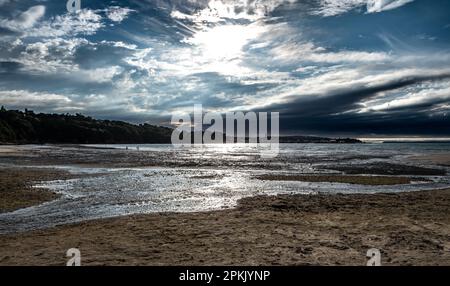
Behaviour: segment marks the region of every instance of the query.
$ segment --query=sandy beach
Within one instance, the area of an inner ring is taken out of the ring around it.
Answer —
[[[82,265],[366,265],[365,252],[374,247],[382,250],[382,265],[448,265],[450,261],[450,189],[432,192],[414,193],[398,195],[376,195],[365,197],[349,195],[343,196],[323,196],[315,197],[299,196],[259,197],[242,201],[236,210],[205,213],[143,215],[101,220],[16,235],[0,236],[0,265],[65,265],[65,251],[70,248],[79,248],[82,253]]]
[[[66,265],[65,251],[70,248],[79,248],[82,254],[82,265],[366,265],[365,252],[371,248],[381,249],[383,265],[450,265],[450,189],[441,190],[392,194],[314,195],[293,195],[263,196],[241,199],[236,209],[198,213],[162,213],[95,220],[47,229],[0,236],[0,265]],[[18,172],[1,173],[2,184],[7,179],[10,187],[28,192],[27,188],[37,177],[50,179],[64,174],[38,169],[28,171],[26,175],[18,176]],[[51,193],[41,191],[49,196],[34,200],[22,199],[29,196],[15,197],[16,201],[23,200],[23,204],[2,206],[3,211],[53,199]],[[6,199],[3,188],[0,194],[3,203]]]
[[[13,168],[11,169],[4,169],[0,171],[0,213],[8,212],[23,208],[41,204],[42,203],[53,200],[59,197],[59,195],[48,190],[43,189],[39,190],[32,188],[32,183],[37,181],[54,180],[72,177],[67,172],[54,170],[34,169],[23,169]]]

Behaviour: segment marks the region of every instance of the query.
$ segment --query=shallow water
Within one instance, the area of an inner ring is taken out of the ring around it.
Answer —
[[[88,146],[115,149],[87,149],[91,155],[101,151],[103,156],[113,156],[127,152],[140,158],[151,158],[153,166],[158,161],[161,166],[116,168],[83,166],[72,164],[45,166],[66,169],[75,174],[88,174],[76,179],[49,182],[37,184],[36,188],[47,188],[61,194],[61,198],[51,202],[5,214],[0,214],[0,233],[6,233],[44,228],[87,220],[143,213],[164,212],[191,212],[215,210],[234,207],[240,198],[258,195],[289,194],[344,193],[368,193],[425,190],[450,187],[450,176],[411,176],[417,179],[411,184],[390,186],[369,186],[333,183],[263,181],[253,178],[257,175],[265,174],[336,173],[337,171],[323,169],[323,165],[356,164],[369,164],[375,162],[415,165],[426,167],[437,167],[405,160],[409,156],[450,152],[450,144],[409,144],[354,144],[350,145],[310,144],[282,144],[279,156],[273,160],[261,159],[257,148],[248,148],[243,145],[211,146],[204,148],[195,148],[175,149],[169,145],[140,145],[138,152],[135,146],[116,145]],[[82,149],[71,151],[71,157],[83,157],[86,151]],[[69,153],[64,147],[54,147],[56,152]],[[206,162],[203,167],[188,167],[202,162]],[[52,147],[46,146],[46,152],[52,152]],[[29,146],[24,148],[42,148],[38,146]],[[179,162],[179,166],[174,166],[172,162]],[[6,167],[12,162],[7,162],[2,165]],[[165,166],[170,161],[170,167]],[[447,167],[440,167],[449,171]]]

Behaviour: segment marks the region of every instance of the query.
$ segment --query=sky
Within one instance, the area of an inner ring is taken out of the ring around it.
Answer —
[[[192,112],[194,104],[202,104],[204,111],[221,113],[237,111],[279,112],[281,134],[351,136],[450,136],[450,0],[146,0],[111,1],[107,0],[81,0],[81,11],[68,13],[65,0],[0,0],[0,104],[9,109],[30,109],[36,112],[67,113],[80,113],[102,119],[122,120],[134,123],[168,124],[172,115]]]

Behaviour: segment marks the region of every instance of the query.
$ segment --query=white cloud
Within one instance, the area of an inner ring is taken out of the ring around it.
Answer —
[[[125,58],[124,59],[124,63],[125,62],[129,65],[137,68],[141,70],[144,70],[151,74],[155,73],[154,72],[154,70],[157,66],[157,62],[156,64],[154,60],[148,58],[152,50],[151,48],[145,48],[147,49],[136,50],[132,56]]]
[[[367,5],[367,0],[319,0],[319,8],[313,11],[312,10],[312,14],[316,15],[325,16],[323,17],[333,16],[345,13],[351,10],[364,5]]]
[[[319,0],[319,8],[313,11],[312,14],[323,16],[325,17],[330,16],[334,16],[345,13],[357,8],[365,8],[367,13],[373,13],[385,11],[398,8],[415,0]]]
[[[36,42],[28,44],[24,47],[18,58],[0,58],[2,60],[21,63],[21,70],[31,74],[48,75],[50,74],[63,76],[67,76],[76,81],[101,83],[112,82],[113,78],[123,72],[123,68],[118,66],[113,65],[105,67],[100,67],[92,69],[84,69],[74,62],[74,58],[77,50],[83,46],[91,46],[95,48],[96,44],[90,42],[83,38],[72,38],[68,39],[60,38],[54,38],[41,42]],[[103,44],[107,43],[109,44],[113,43],[122,46],[126,45],[120,42],[100,42]]]
[[[134,10],[127,8],[115,6],[111,6],[113,7],[109,7],[106,11],[107,18],[114,22],[118,22],[119,23],[126,19],[130,13],[134,12]]]
[[[83,35],[92,35],[105,26],[102,22],[102,16],[97,13],[96,11],[88,9],[83,9],[76,13],[68,13],[63,15],[59,15],[41,23],[40,25],[26,31],[25,36],[40,37],[57,37]]]
[[[22,69],[28,72],[35,73],[45,73],[49,74],[56,73],[69,73],[78,70],[78,66],[73,63],[73,57],[78,47],[90,44],[86,39],[78,38],[65,39],[61,38],[54,38],[43,42],[36,42],[26,45],[19,58],[13,59],[9,59],[9,61],[15,61],[20,63],[23,65]]]
[[[115,76],[120,75],[123,70],[124,69],[118,66],[109,66],[111,67],[106,67],[87,70],[79,70],[76,76],[79,77],[85,81],[90,82],[103,83],[107,82],[111,82]]]
[[[387,61],[391,57],[383,52],[350,51],[346,50],[334,52],[328,51],[324,48],[315,46],[313,43],[309,42],[303,43],[287,42],[276,46],[270,50],[271,54],[275,60],[294,63],[297,62],[304,62],[327,63],[331,64],[342,63],[352,63],[375,62]]]
[[[26,108],[31,109],[37,109],[43,112],[97,112],[102,110],[115,109],[118,108],[107,105],[105,107],[105,102],[112,104],[118,104],[115,106],[125,106],[128,100],[119,98],[120,99],[111,98],[111,95],[97,94],[87,94],[83,95],[75,94],[62,94],[47,92],[41,92],[26,90],[0,90],[0,101],[4,105],[11,109],[24,107],[24,103],[26,103]]]
[[[211,0],[201,9],[197,9],[197,12],[191,15],[182,13],[174,8],[170,16],[176,19],[188,19],[197,23],[209,22],[212,23],[220,22],[226,19],[238,19],[257,20],[263,18],[280,6],[286,4],[294,3],[296,0],[255,0],[251,1],[233,0]]]
[[[300,33],[285,23],[281,23],[267,26],[263,33],[252,43],[251,47],[258,49],[262,46],[262,51],[268,51],[268,59],[272,64],[281,65],[289,64],[291,65],[298,64],[303,65],[308,62],[313,63],[336,64],[366,63],[381,62],[392,59],[390,55],[384,52],[370,52],[354,50],[337,50],[332,51],[321,46],[317,46],[314,42],[304,39]]]
[[[122,73],[121,77],[114,81],[115,86],[118,90],[122,92],[126,92],[135,88],[138,84],[132,77],[136,72],[136,70],[130,70],[132,71]]]
[[[114,47],[122,48],[130,50],[136,50],[137,48],[137,46],[133,44],[129,44],[121,41],[108,41],[104,40],[100,42],[101,44],[110,45]]]
[[[1,27],[18,32],[21,32],[26,29],[32,28],[40,18],[42,18],[45,14],[46,9],[45,6],[38,5],[30,8],[26,11],[22,13],[16,18],[12,20],[8,20],[4,19],[0,20],[0,27]]]
[[[364,107],[358,112],[365,112],[380,111],[385,112],[396,109],[412,107],[419,105],[440,105],[444,102],[448,102],[450,99],[450,81],[443,81],[441,82],[434,82],[418,84],[406,89],[403,94],[398,95],[398,91],[394,91],[385,93],[375,99],[366,101],[362,103]]]
[[[380,12],[395,9],[409,3],[415,1],[413,0],[369,0],[367,4],[367,12],[369,13]]]
[[[113,6],[103,10],[82,9],[76,13],[68,13],[61,15],[54,16],[47,20],[40,22],[37,21],[45,15],[45,6],[39,5],[31,8],[19,15],[16,19],[10,20],[0,20],[0,27],[2,27],[22,33],[22,37],[58,37],[84,35],[92,35],[105,26],[102,15],[103,14],[112,21],[119,23],[128,17],[128,15],[134,11],[128,8]]]
[[[23,106],[24,102],[26,102],[28,108],[45,107],[45,108],[49,107],[66,106],[71,104],[72,102],[70,98],[66,96],[58,94],[50,93],[31,92],[26,90],[11,90],[9,91],[0,91],[0,100],[4,105],[9,106]]]

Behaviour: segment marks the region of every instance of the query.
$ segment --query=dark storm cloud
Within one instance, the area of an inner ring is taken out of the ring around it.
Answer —
[[[307,117],[297,116],[285,117],[280,119],[280,125],[284,126],[284,134],[301,134],[342,136],[375,135],[395,135],[399,136],[406,135],[431,135],[448,136],[450,131],[450,118],[446,115],[432,115],[426,112],[419,112],[415,113],[407,112],[393,114],[379,113],[374,113],[363,115],[357,114],[318,116],[313,116]]]
[[[306,98],[289,101],[289,103],[273,105],[261,111],[276,111],[280,112],[281,125],[287,133],[309,132],[321,134],[342,133],[353,135],[362,134],[399,135],[431,134],[448,135],[450,131],[450,120],[446,113],[442,114],[433,114],[431,108],[437,105],[449,102],[448,98],[430,98],[426,103],[414,104],[391,108],[387,111],[375,111],[360,113],[353,111],[360,107],[360,101],[376,96],[379,92],[394,91],[409,86],[427,82],[446,80],[450,78],[450,74],[443,74],[434,76],[424,76],[408,78],[368,88],[363,88],[356,90],[339,91],[329,95],[320,97],[316,95],[312,95]]]
[[[450,73],[433,76],[422,76],[406,78],[371,87],[361,88],[354,90],[339,90],[335,91],[331,94],[324,96],[313,95],[305,96],[299,99],[292,98],[288,99],[288,103],[275,105],[269,107],[268,110],[276,110],[288,118],[293,115],[308,116],[312,116],[323,115],[327,116],[352,110],[359,107],[362,100],[372,97],[381,92],[394,90],[424,82],[431,81],[436,81],[450,79]],[[443,100],[438,99],[435,103],[441,103]]]

